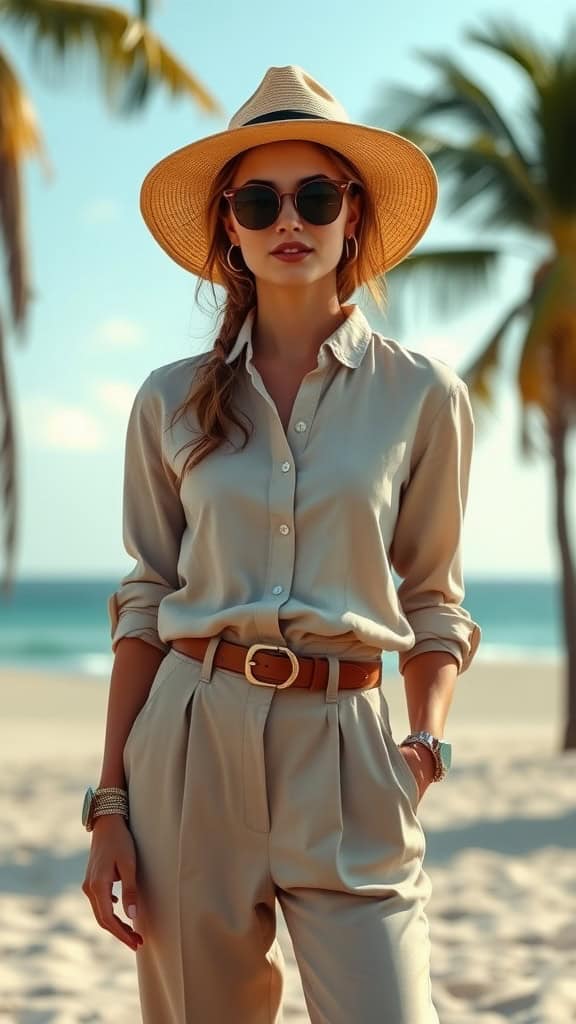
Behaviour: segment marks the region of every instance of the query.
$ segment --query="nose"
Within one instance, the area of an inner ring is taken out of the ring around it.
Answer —
[[[301,217],[295,205],[294,196],[289,193],[283,193],[280,199],[281,207],[276,223],[276,228],[297,225],[302,223]]]

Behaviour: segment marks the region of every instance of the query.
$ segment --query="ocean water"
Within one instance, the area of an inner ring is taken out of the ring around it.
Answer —
[[[16,582],[9,600],[0,596],[0,666],[18,666],[109,677],[113,660],[110,644],[110,630],[107,612],[107,598],[120,585],[117,579],[29,579]],[[483,636],[476,658],[483,661],[526,660],[556,661],[562,658],[563,649],[559,584],[553,581],[482,579],[467,578],[464,605],[482,628]],[[385,652],[383,657],[385,673],[397,672],[397,653]]]

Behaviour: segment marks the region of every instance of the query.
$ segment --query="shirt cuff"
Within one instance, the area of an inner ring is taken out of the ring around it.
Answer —
[[[479,646],[482,634],[480,626],[471,620],[454,624],[451,637],[440,635],[431,629],[427,630],[420,625],[418,629],[414,630],[417,638],[412,648],[406,651],[399,652],[399,672],[403,674],[405,666],[410,659],[418,654],[430,651],[445,651],[453,655],[457,663],[457,675],[464,673],[470,666]]]
[[[142,639],[166,653],[170,650],[170,645],[160,639],[157,629],[157,606],[149,610],[141,609],[120,608],[116,591],[108,598],[108,612],[111,629],[112,650],[115,655],[118,642],[125,637],[137,637]]]

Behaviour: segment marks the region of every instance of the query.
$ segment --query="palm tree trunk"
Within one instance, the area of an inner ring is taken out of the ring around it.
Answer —
[[[562,749],[576,749],[576,576],[568,528],[568,521],[566,508],[567,476],[566,442],[568,429],[568,422],[564,410],[562,390],[560,386],[557,390],[558,399],[555,404],[553,417],[549,419],[551,447],[555,476],[555,518],[561,567],[562,607],[566,654],[566,694],[564,735]]]

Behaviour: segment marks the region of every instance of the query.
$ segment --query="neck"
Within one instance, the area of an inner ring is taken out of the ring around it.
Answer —
[[[341,306],[337,296],[333,291],[319,296],[317,287],[308,289],[291,289],[283,287],[274,289],[262,288],[258,290],[256,315],[254,320],[252,342],[255,357],[263,363],[281,364],[294,370],[316,364],[320,346],[347,318],[349,310]]]

